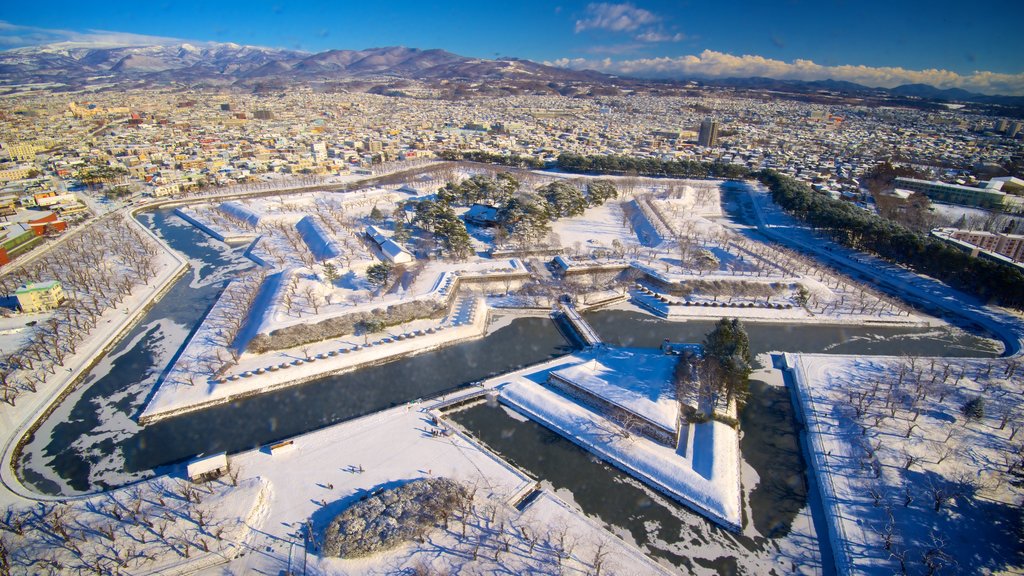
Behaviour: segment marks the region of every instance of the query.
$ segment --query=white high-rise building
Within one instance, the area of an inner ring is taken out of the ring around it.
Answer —
[[[312,144],[311,149],[314,162],[319,162],[325,160],[327,157],[327,150],[326,145],[323,141]]]

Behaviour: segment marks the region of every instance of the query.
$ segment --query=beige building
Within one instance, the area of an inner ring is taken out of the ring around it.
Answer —
[[[1024,235],[994,233],[981,231],[958,230],[951,233],[951,238],[976,246],[980,248],[1006,257],[1016,262],[1024,260]]]
[[[64,295],[60,281],[52,281],[26,284],[14,291],[19,304],[23,312],[30,313],[48,310],[57,307],[64,299]]]
[[[0,182],[7,182],[15,180],[20,180],[28,178],[33,173],[34,167],[30,165],[22,165],[0,171]]]

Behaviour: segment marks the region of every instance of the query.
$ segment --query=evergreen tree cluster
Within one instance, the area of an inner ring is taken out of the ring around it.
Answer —
[[[929,275],[987,300],[992,300],[999,304],[1016,308],[1024,308],[1024,274],[1012,267],[989,260],[975,257],[934,237],[916,233],[902,225],[866,212],[847,202],[832,199],[814,192],[805,184],[787,176],[770,170],[759,173],[759,178],[770,190],[774,201],[789,212],[813,227],[826,231],[836,240],[852,248],[870,251],[888,260],[907,266],[917,272]]]
[[[417,225],[433,234],[435,240],[446,255],[459,259],[467,258],[472,252],[472,246],[471,239],[463,221],[455,213],[452,207],[442,200],[424,200],[417,203],[415,216],[413,222]]]
[[[551,214],[547,202],[535,194],[523,194],[511,199],[498,211],[497,218],[499,224],[510,238],[524,245],[531,245],[540,242],[550,231]]]
[[[595,180],[586,185],[585,192],[578,184],[560,180],[542,186],[533,192],[520,192],[520,182],[510,173],[504,172],[491,177],[480,173],[458,183],[449,183],[439,189],[435,199],[417,202],[413,223],[430,232],[446,251],[458,257],[468,256],[471,252],[470,238],[463,222],[454,214],[453,207],[483,203],[498,207],[497,224],[506,237],[522,245],[530,245],[542,241],[551,230],[550,222],[559,218],[582,215],[587,207],[598,206],[619,195],[615,184],[606,180]]]
[[[745,166],[728,163],[715,163],[686,160],[662,160],[655,158],[647,158],[605,155],[586,156],[570,153],[563,153],[558,158],[557,165],[559,169],[570,172],[583,173],[625,174],[631,173],[642,176],[667,176],[679,178],[714,178],[735,179],[748,177],[751,171]]]
[[[567,182],[559,180],[541,187],[538,192],[548,205],[548,212],[553,219],[582,215],[587,207],[587,202],[579,188]]]
[[[711,332],[706,335],[704,342],[704,361],[703,371],[712,379],[714,391],[718,397],[724,397],[727,405],[731,401],[743,402],[748,395],[749,385],[749,376],[751,372],[751,357],[747,332],[739,319],[722,318]]]
[[[515,154],[509,155],[504,155],[481,151],[465,151],[447,150],[440,153],[439,157],[444,160],[453,161],[463,160],[484,163],[502,165],[512,167],[532,169],[541,169],[545,168],[545,162],[537,158]]]
[[[368,281],[374,286],[379,289],[384,288],[391,280],[394,269],[393,265],[388,262],[379,262],[368,267],[366,273]]]
[[[483,174],[477,174],[459,183],[449,183],[437,191],[438,200],[453,206],[469,206],[476,203],[483,203],[493,205],[500,205],[509,200],[517,191],[520,183],[510,173],[502,172],[491,178]]]

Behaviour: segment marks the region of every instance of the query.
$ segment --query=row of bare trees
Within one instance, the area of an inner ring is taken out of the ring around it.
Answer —
[[[225,480],[198,485],[182,480],[159,480],[138,485],[132,488],[69,503],[39,503],[33,507],[9,507],[0,514],[0,574],[65,574],[69,573],[114,574],[150,570],[170,559],[178,561],[209,553],[227,555],[232,544],[230,540],[240,525],[240,520],[218,512],[218,503],[237,482],[237,470]]]
[[[135,289],[148,283],[159,271],[159,246],[124,215],[111,215],[97,221],[91,226],[68,238],[34,261],[0,277],[0,291],[11,296],[20,285],[57,279],[61,282],[66,300],[46,319],[33,326],[23,344],[17,349],[6,353],[0,363],[0,393],[4,402],[14,405],[19,395],[25,392],[35,392],[38,386],[64,366],[69,357],[76,354],[81,344],[92,332],[105,312],[120,305]]]
[[[980,499],[990,502],[1019,502],[1024,470],[1024,437],[1018,433],[1024,426],[1024,391],[1015,377],[1021,367],[1019,359],[959,360],[905,356],[898,362],[866,366],[861,377],[844,377],[843,390],[835,392],[839,416],[846,420],[856,472],[851,479],[873,514],[859,514],[884,550],[875,553],[887,559],[898,573],[938,573],[962,561],[961,550],[947,544],[964,540],[965,536],[952,533],[959,527],[987,519],[966,517],[978,510],[973,501]],[[961,408],[976,398],[984,398],[984,411],[972,412]],[[972,534],[972,538],[984,538],[983,534]]]

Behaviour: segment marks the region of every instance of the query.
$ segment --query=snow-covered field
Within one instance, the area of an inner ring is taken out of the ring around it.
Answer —
[[[227,478],[197,486],[183,480],[163,477],[138,484],[128,489],[68,502],[42,503],[33,508],[8,508],[0,524],[4,532],[4,564],[9,574],[22,575],[82,573],[173,574],[194,573],[225,562],[246,550],[273,497],[271,486],[259,479],[243,479],[234,484]]]
[[[1024,467],[1022,456],[1024,418],[1020,409],[1024,395],[1018,359],[980,360],[917,358],[867,358],[803,355],[789,357],[809,440],[809,450],[829,520],[829,536],[843,573],[1019,573],[1024,567],[1021,533]],[[967,402],[978,397],[984,402],[984,414],[974,418],[964,413]]]
[[[602,574],[658,574],[666,571],[635,549],[581,515],[549,492],[542,495],[521,511],[511,506],[534,488],[534,481],[457,433],[444,435],[430,433],[445,429],[435,425],[426,412],[435,402],[399,407],[295,438],[290,451],[272,454],[266,448],[234,456],[231,460],[245,478],[258,476],[273,485],[273,496],[266,519],[259,526],[247,554],[210,573],[225,574],[276,573],[301,570],[321,574],[387,574],[419,567],[442,573],[593,573],[595,559],[603,565]],[[463,519],[453,520],[447,529],[434,530],[423,542],[412,542],[395,550],[362,559],[338,559],[319,556],[317,543],[330,520],[362,495],[382,486],[429,476],[446,476],[473,487],[476,505]]]

